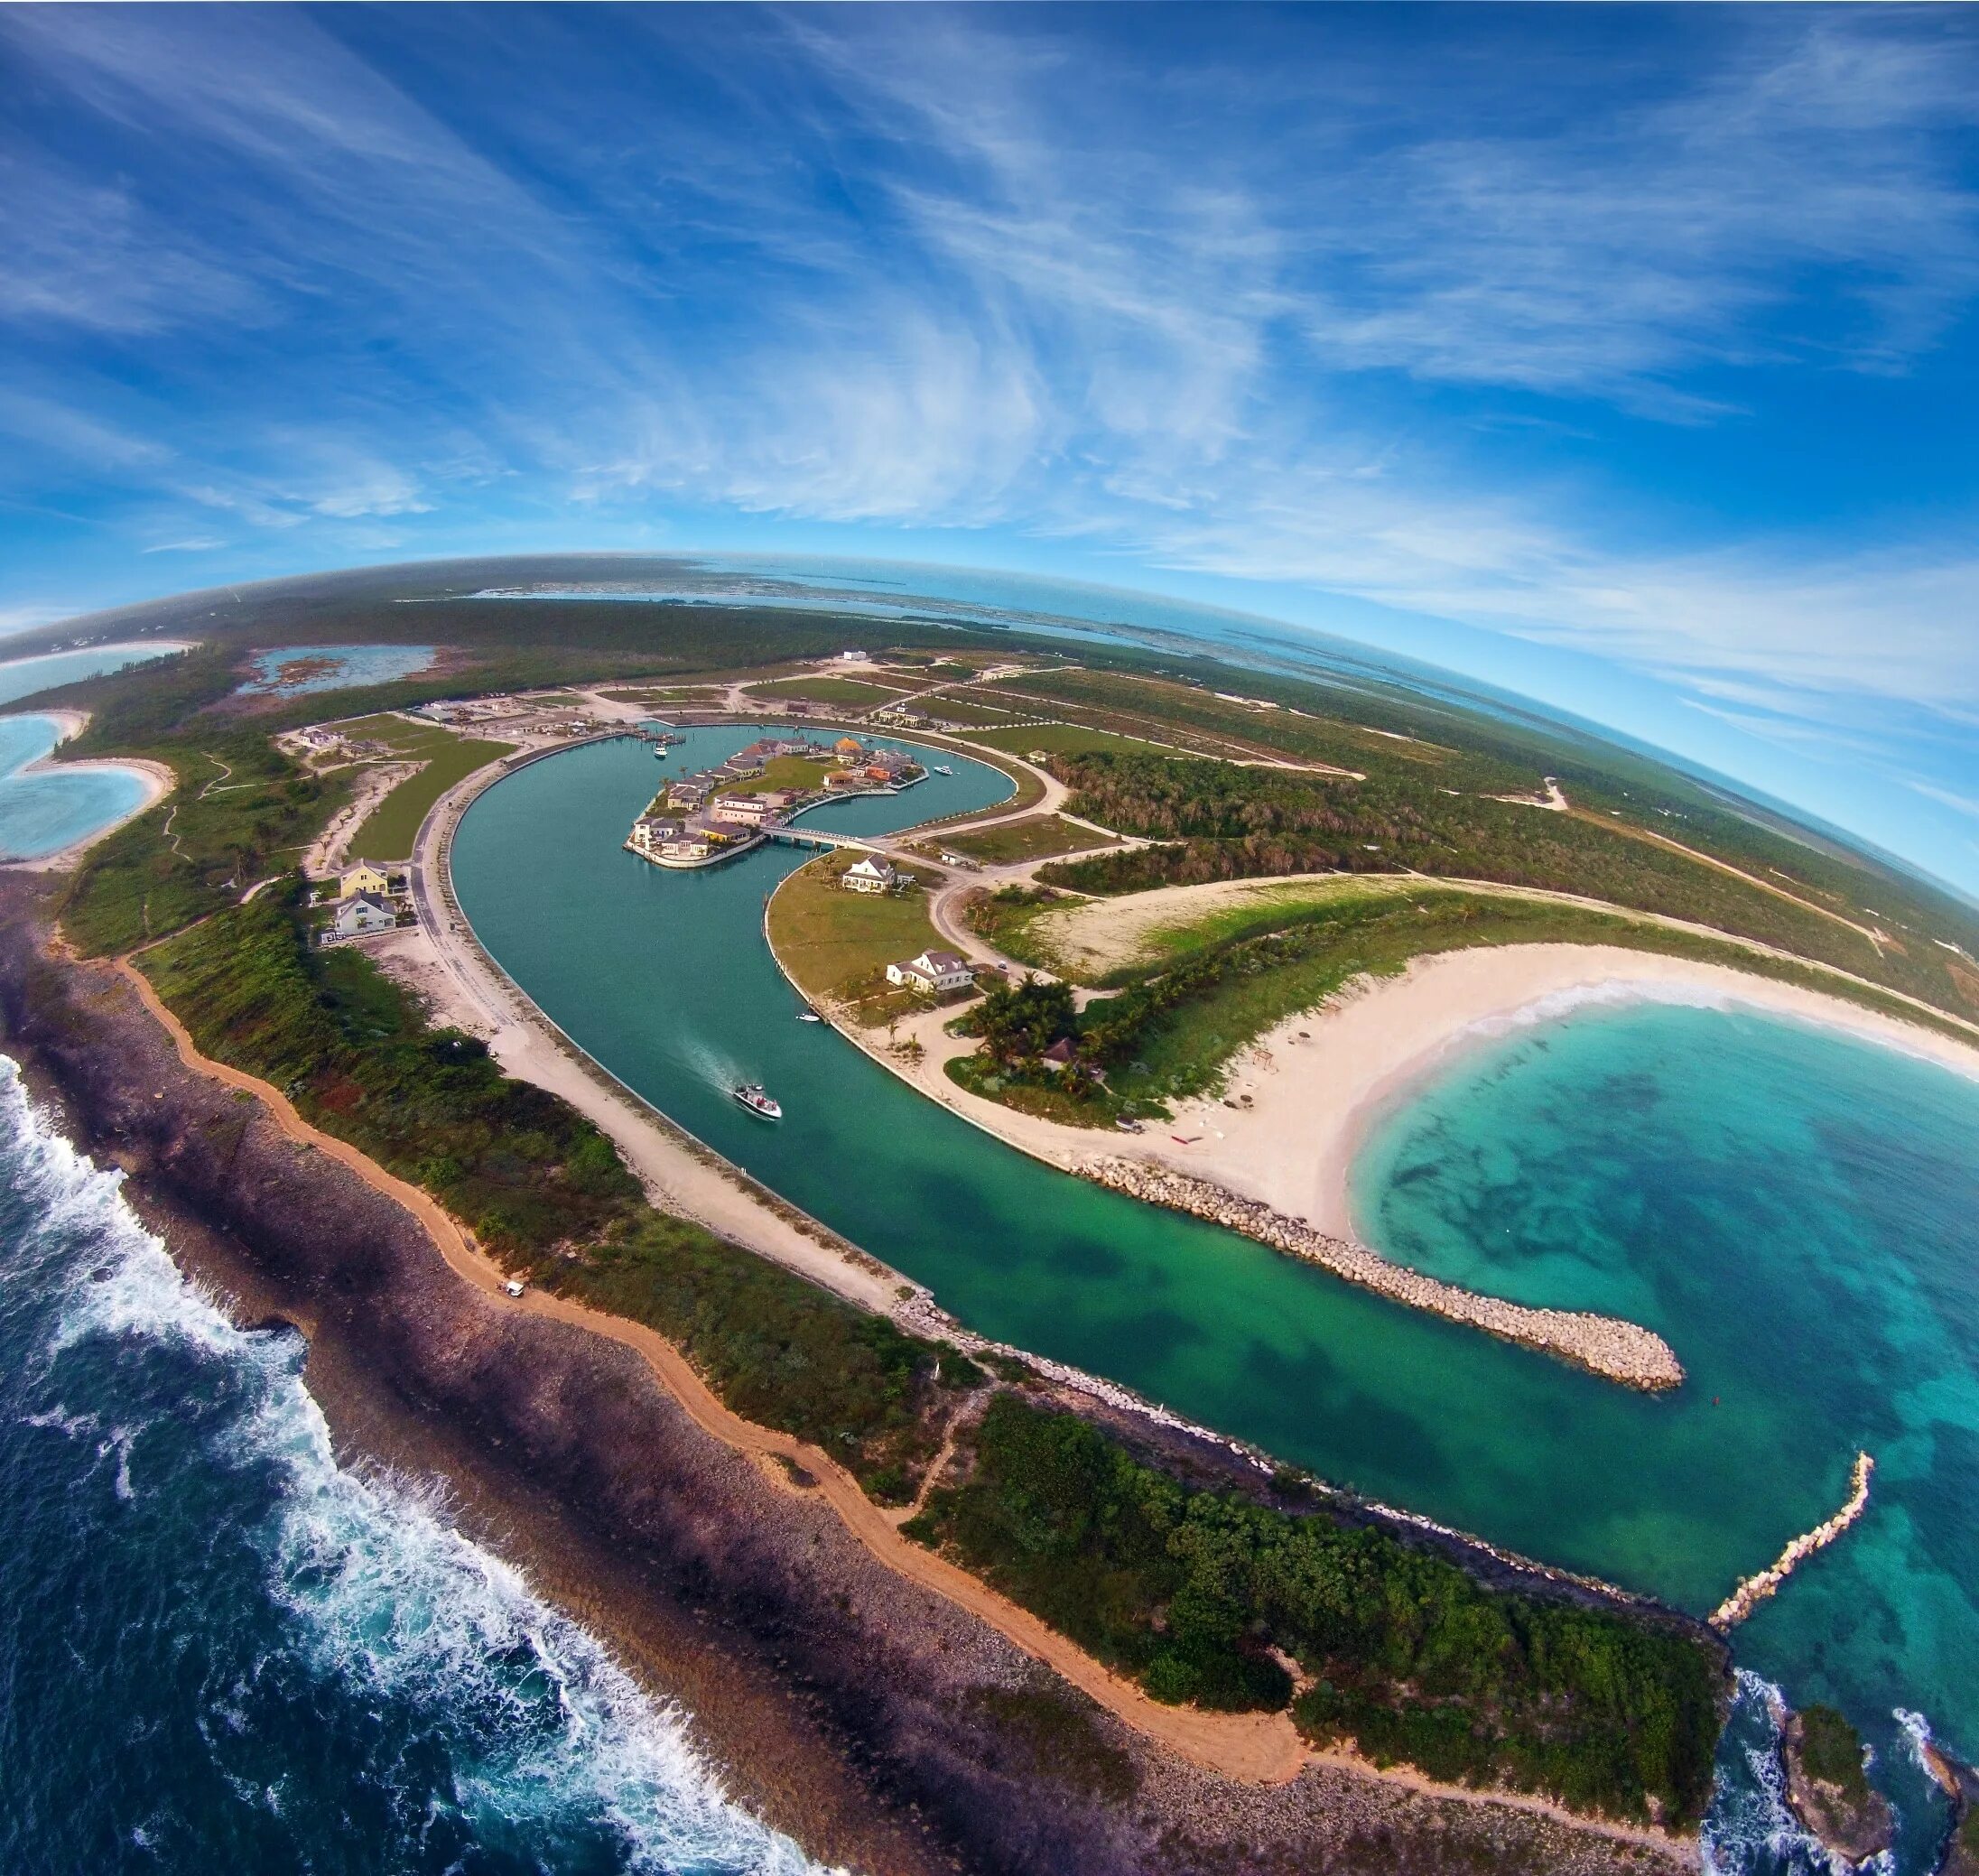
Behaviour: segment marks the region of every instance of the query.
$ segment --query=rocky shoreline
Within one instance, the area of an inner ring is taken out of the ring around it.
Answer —
[[[1853,1465],[1850,1497],[1831,1518],[1789,1542],[1774,1563],[1766,1569],[1741,1581],[1731,1595],[1708,1618],[1710,1626],[1723,1633],[1749,1617],[1759,1604],[1771,1597],[1803,1560],[1840,1537],[1866,1510],[1874,1462],[1867,1452],[1859,1452]]]
[[[1686,1854],[1534,1812],[1430,1795],[1339,1767],[1314,1763],[1281,1788],[1243,1786],[1197,1769],[1117,1723],[967,1613],[878,1565],[802,1482],[774,1476],[703,1434],[632,1354],[571,1326],[497,1309],[452,1275],[414,1220],[323,1154],[296,1148],[258,1105],[188,1070],[129,987],[107,972],[50,959],[34,893],[11,886],[0,897],[0,990],[7,1053],[22,1061],[79,1146],[125,1168],[134,1197],[183,1264],[229,1297],[240,1320],[293,1323],[310,1341],[309,1377],[343,1458],[369,1457],[448,1481],[460,1521],[610,1641],[628,1667],[692,1710],[697,1736],[742,1799],[816,1856],[873,1872],[1224,1871],[1425,1872],[1463,1867],[1598,1873],[1683,1867]]]
[[[1139,1159],[1110,1156],[1082,1163],[1077,1169],[1084,1176],[1111,1190],[1222,1226],[1398,1302],[1553,1355],[1621,1384],[1649,1392],[1680,1386],[1685,1370],[1663,1338],[1638,1325],[1596,1314],[1519,1305],[1442,1283],[1209,1182]]]

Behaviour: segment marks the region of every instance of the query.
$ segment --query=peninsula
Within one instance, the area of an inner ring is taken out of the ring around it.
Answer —
[[[47,702],[91,709],[86,754],[161,763],[175,778],[172,839],[153,813],[103,842],[51,896],[17,891],[7,923],[8,1028],[100,1150],[118,1152],[228,1281],[294,1313],[347,1378],[339,1425],[383,1451],[405,1441],[487,1489],[577,1572],[581,1607],[609,1606],[637,1649],[708,1596],[752,1686],[792,1660],[829,1715],[805,1723],[766,1695],[813,1767],[878,1818],[809,1845],[865,1855],[887,1832],[972,1867],[1120,1868],[1221,1868],[1240,1786],[1245,1846],[1382,1843],[1380,1867],[1420,1868],[1427,1843],[1503,1868],[1631,1870],[1691,1860],[1727,1692],[1723,1646],[1705,1624],[1333,1489],[1109,1380],[971,1333],[927,1294],[657,1113],[540,1015],[473,939],[448,878],[448,844],[464,805],[521,766],[661,718],[682,729],[746,724],[720,764],[664,787],[624,841],[639,859],[693,866],[766,843],[815,799],[911,784],[950,751],[1000,766],[1014,791],[998,808],[858,840],[887,889],[847,893],[841,854],[794,874],[769,910],[831,893],[814,953],[778,942],[785,971],[859,1045],[968,1119],[1157,1203],[1213,1215],[1389,1296],[1408,1286],[1307,1190],[1265,1186],[1230,1139],[1292,1124],[1259,1091],[1329,1024],[1476,958],[1607,945],[1641,970],[1676,961],[1849,1006],[1933,1049],[1964,1047],[1979,1007],[1967,924],[1921,889],[1878,878],[1873,910],[1840,865],[1685,795],[1685,839],[1642,824],[1637,758],[1521,749],[1512,731],[1424,728],[1402,701],[1222,672],[1182,680],[1153,655],[891,621],[849,661],[847,620],[794,614],[740,632],[691,608],[556,609],[469,608],[428,670],[327,697],[256,694],[242,683],[246,652],[280,647],[267,611],[157,673],[107,676]],[[1540,1327],[1425,1290],[1403,1299],[1649,1388],[1680,1379],[1677,1351],[1608,1317]],[[405,878],[389,927],[320,944],[299,854]],[[1129,939],[1066,935],[1084,909],[1201,890]],[[416,1440],[362,1377],[384,1370],[437,1416]],[[1289,877],[1320,891],[1266,904],[1203,890]],[[595,1558],[621,1540],[658,1560],[636,1590]],[[1395,1062],[1354,1078],[1342,1110],[1361,1110]],[[761,1725],[731,1733],[733,1762],[761,1767]],[[662,1454],[656,1500],[625,1455]],[[378,590],[353,580],[347,618],[370,618]],[[326,643],[316,601],[288,642]]]

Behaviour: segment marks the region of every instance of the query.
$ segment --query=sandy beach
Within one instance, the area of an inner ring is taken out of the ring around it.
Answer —
[[[1231,1063],[1230,1097],[1251,1096],[1252,1108],[1235,1111],[1219,1101],[1195,1101],[1178,1109],[1176,1124],[1135,1142],[1132,1150],[1220,1184],[1331,1233],[1353,1234],[1349,1184],[1354,1153],[1385,1107],[1473,1045],[1588,1004],[1650,1001],[1752,1011],[1817,1026],[1899,1050],[1979,1080],[1979,1048],[1834,998],[1724,967],[1608,946],[1544,944],[1463,951],[1420,959],[1398,978],[1358,983],[1320,1012],[1287,1019]]]
[[[155,805],[176,784],[176,775],[167,765],[137,757],[70,760],[60,757],[60,748],[80,734],[89,720],[86,712],[60,708],[16,713],[50,720],[57,725],[56,748],[22,767],[20,775],[80,770],[111,770],[138,775],[145,785],[143,799],[125,814],[53,853],[3,863],[28,871],[55,871],[71,869],[91,848]]]

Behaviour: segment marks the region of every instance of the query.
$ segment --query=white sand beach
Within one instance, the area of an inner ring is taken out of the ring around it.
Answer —
[[[1715,965],[1606,946],[1545,944],[1463,951],[1422,958],[1397,978],[1360,982],[1320,1012],[1283,1022],[1231,1063],[1229,1097],[1251,1096],[1249,1110],[1202,1100],[1178,1109],[1176,1124],[1135,1140],[1132,1148],[1342,1236],[1354,1236],[1348,1185],[1353,1156],[1383,1108],[1471,1045],[1592,1003],[1651,1001],[1751,1010],[1819,1026],[1908,1053],[1979,1080],[1979,1049],[1921,1026],[1800,988]]]
[[[5,863],[25,871],[58,871],[72,869],[91,848],[155,805],[177,783],[173,771],[165,764],[137,757],[65,759],[60,756],[60,748],[81,733],[88,722],[88,713],[65,708],[16,713],[52,720],[58,726],[55,749],[23,766],[20,774],[110,770],[136,775],[143,780],[144,792],[140,801],[123,815],[55,852]]]

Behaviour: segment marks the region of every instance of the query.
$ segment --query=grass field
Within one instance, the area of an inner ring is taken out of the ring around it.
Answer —
[[[807,998],[843,999],[885,995],[884,966],[942,942],[927,916],[924,894],[865,895],[847,891],[836,882],[859,855],[837,852],[819,859],[790,876],[775,894],[768,914],[768,931],[773,951]]]
[[[945,844],[952,850],[994,866],[1097,849],[1119,844],[1119,837],[1077,825],[1056,815],[1042,815],[1025,820],[1006,822],[974,834],[960,834]]]
[[[830,759],[815,760],[794,755],[770,759],[761,775],[724,785],[722,794],[752,794],[778,790],[815,792],[824,786],[825,777],[835,770],[836,763]]]
[[[927,713],[958,724],[992,729],[1011,727],[1021,718],[1043,713],[1028,710],[994,707],[978,701],[973,694],[959,695],[939,693],[922,700],[919,707]]]
[[[1107,731],[1062,722],[985,730],[970,729],[960,732],[963,738],[1022,756],[1034,749],[1065,755],[1077,755],[1101,751],[1166,753],[1151,742]]]
[[[438,725],[413,722],[399,715],[386,712],[336,723],[337,732],[352,739],[384,743],[396,754],[413,757],[423,757],[455,738],[452,732]]]
[[[360,826],[349,845],[349,852],[375,860],[409,859],[422,821],[445,791],[484,765],[509,752],[512,745],[484,740],[464,739],[439,732],[442,743],[412,750],[426,766],[391,791]]]
[[[874,706],[904,693],[907,687],[875,680],[870,682],[832,676],[782,679],[748,685],[748,694],[752,696],[854,706]]]
[[[1045,967],[1077,982],[1101,985],[1127,980],[1147,971],[1167,967],[1215,947],[1287,927],[1322,911],[1347,903],[1430,891],[1416,879],[1388,875],[1319,876],[1271,883],[1232,881],[1097,899],[1064,900],[1021,920],[1027,947]]]

